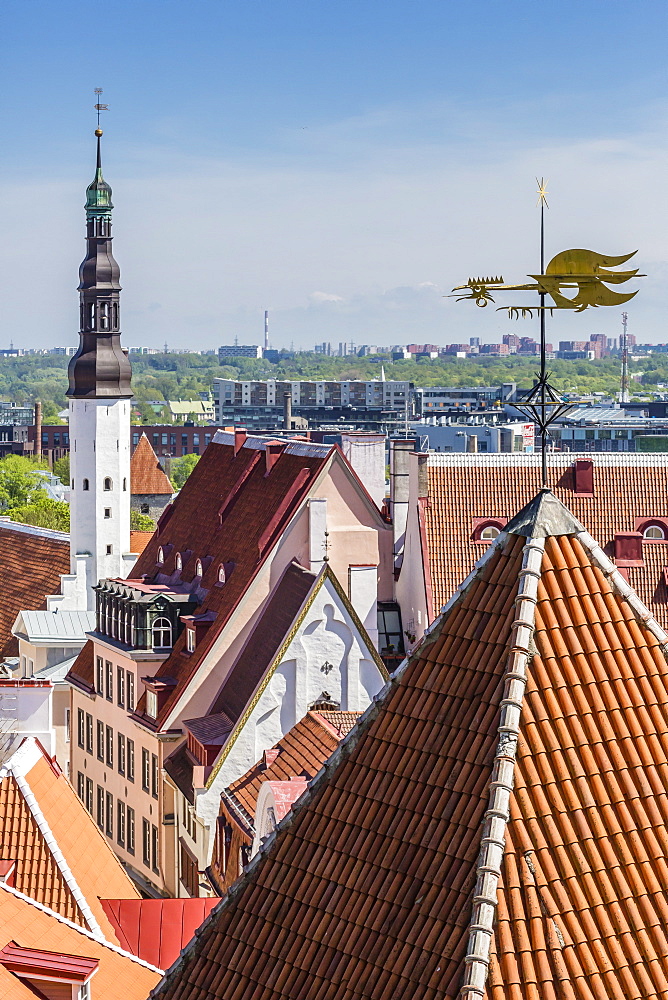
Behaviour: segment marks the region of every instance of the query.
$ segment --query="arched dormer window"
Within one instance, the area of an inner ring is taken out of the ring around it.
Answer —
[[[84,478],[83,480],[83,484],[82,485],[83,491],[89,491],[89,482],[88,478]]]
[[[178,551],[175,558],[175,568],[178,572],[182,571],[183,563],[181,554]]]
[[[197,578],[201,578],[203,574],[203,570],[202,561],[198,558],[196,562],[195,575]]]
[[[484,544],[488,544],[498,537],[507,522],[507,518],[491,517],[473,518],[473,528],[471,536],[472,541]]]
[[[481,540],[492,540],[497,537],[500,533],[500,529],[494,525],[489,525],[482,529],[480,536]]]
[[[111,491],[112,489],[112,479],[109,477],[105,477],[104,482],[103,489],[106,491]]]
[[[220,584],[224,584],[226,581],[226,574],[224,564],[221,563],[218,568],[218,578],[217,582]]]
[[[643,538],[651,540],[665,540],[666,536],[664,530],[661,526],[654,524],[646,527],[643,533]]]
[[[171,648],[172,644],[172,626],[170,620],[165,617],[159,617],[154,620],[152,628],[153,649],[160,649]]]
[[[164,551],[162,546],[159,546],[156,561],[157,565],[164,565]]]

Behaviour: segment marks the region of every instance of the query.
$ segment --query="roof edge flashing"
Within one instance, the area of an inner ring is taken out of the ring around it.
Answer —
[[[506,533],[527,537],[541,538],[568,535],[576,535],[585,530],[584,526],[580,523],[568,509],[552,492],[549,488],[543,487],[537,495],[520,511],[508,523],[505,529]]]

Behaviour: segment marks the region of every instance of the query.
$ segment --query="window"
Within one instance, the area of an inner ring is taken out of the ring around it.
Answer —
[[[142,747],[142,789],[147,792],[149,791],[150,773],[150,758],[149,751]]]
[[[124,477],[123,480],[123,490],[124,492],[127,491],[127,478]]]
[[[195,576],[199,578],[203,576],[203,565],[201,560],[197,559],[196,563]]]
[[[82,772],[77,772],[77,792],[79,797],[83,802],[85,795],[85,780],[84,776]]]
[[[196,647],[196,637],[195,630],[188,628],[186,631],[186,647],[188,652],[194,652]]]
[[[123,848],[125,844],[126,826],[126,804],[119,799],[117,802],[117,843]]]
[[[65,740],[68,744],[71,739],[71,719],[70,708],[65,708],[65,727],[66,733]]]
[[[161,442],[163,446],[166,446],[168,442],[168,435],[164,432],[161,436]]]
[[[133,448],[137,446],[139,442],[139,432],[133,432],[132,435],[132,440]]]
[[[402,655],[404,647],[400,610],[398,604],[391,602],[379,602],[377,612],[379,640],[379,648],[382,655]]]
[[[126,742],[126,776],[129,781],[134,782],[134,741],[128,738]]]
[[[111,793],[107,791],[106,796],[106,833],[108,837],[113,837],[113,797]]]
[[[481,540],[492,540],[497,537],[501,533],[498,527],[490,525],[482,529],[480,536]]]
[[[104,518],[106,519],[110,519],[112,515],[111,512],[111,508],[104,508]]]
[[[79,747],[84,748],[85,742],[85,712],[81,709],[77,709],[77,742]]]
[[[177,552],[175,559],[175,566],[176,570],[180,572],[182,569],[182,558],[181,554]]]
[[[96,692],[102,696],[104,693],[104,679],[103,658],[98,656],[96,660]],[[103,614],[101,614],[101,618],[100,625],[103,626]],[[101,627],[101,632],[105,629]]]
[[[218,583],[223,584],[226,582],[226,574],[224,564],[220,564],[218,570]]]
[[[159,775],[158,760],[158,755],[152,754],[151,763],[151,792],[153,797],[158,798]]]
[[[97,758],[102,761],[104,760],[104,726],[103,722],[98,720],[97,723]]]
[[[94,794],[93,796],[94,787],[92,779],[86,777],[86,793],[85,791],[86,798],[85,803],[87,811],[92,815],[93,813],[93,802]]]
[[[149,515],[150,513],[150,505],[147,503],[142,503],[140,506],[140,511],[142,514]]]
[[[109,701],[113,701],[113,666],[110,661],[106,661],[106,699]]]
[[[112,482],[111,478],[107,477],[105,477],[104,481],[104,485],[103,487],[104,491],[111,491],[112,489]]]
[[[146,713],[150,718],[157,719],[157,695],[154,691],[147,690],[146,695]]]
[[[128,806],[126,812],[127,825],[126,832],[126,848],[129,853],[134,855],[135,851],[135,816],[134,809]]]
[[[134,682],[135,680],[134,675],[131,671],[127,671],[126,677],[127,681],[127,707],[128,711],[134,711],[135,707],[135,693]]]
[[[86,478],[84,478],[82,484],[83,491],[89,491],[89,480]]]
[[[125,775],[126,767],[126,743],[125,736],[119,732],[117,735],[117,748],[118,758],[117,765],[119,774]]]
[[[151,862],[153,871],[159,874],[159,849],[158,830],[157,826],[152,825],[151,830]]]
[[[152,629],[153,645],[154,649],[158,649],[171,648],[172,642],[172,626],[170,620],[164,617],[159,617],[154,620]]]
[[[665,532],[660,526],[656,525],[651,525],[645,529],[643,533],[643,537],[647,539],[659,539],[657,540],[665,539]]]
[[[161,545],[158,549],[157,557],[156,561],[157,565],[164,565],[164,551]]]
[[[180,878],[182,883],[190,895],[193,897],[198,897],[198,868],[197,863],[187,850],[184,844],[180,844]]]
[[[125,706],[125,670],[121,667],[117,667],[117,703],[119,707],[124,708]]]
[[[151,845],[150,840],[150,825],[147,819],[143,817],[142,822],[142,859],[144,864],[149,868],[151,863],[150,852]]]
[[[97,797],[96,818],[98,827],[102,830],[104,830],[105,799],[105,792],[103,786],[97,785]]]
[[[93,751],[93,719],[91,714],[86,713],[86,748],[85,746],[86,751],[92,755]]]
[[[113,551],[113,548],[111,544],[110,544],[106,546],[106,553],[107,555],[111,555]]]
[[[111,726],[106,726],[106,762],[109,767],[113,767],[113,730]]]

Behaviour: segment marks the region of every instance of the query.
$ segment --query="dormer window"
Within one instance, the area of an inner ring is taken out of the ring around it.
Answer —
[[[218,568],[218,583],[223,585],[226,581],[226,574],[224,564],[220,564]]]
[[[493,525],[489,525],[481,530],[480,536],[481,540],[492,540],[497,537],[500,533],[500,529]]]
[[[186,647],[188,652],[194,652],[196,648],[196,634],[194,629],[188,628],[186,630]]]
[[[203,567],[201,559],[197,559],[196,564],[195,575],[197,578],[201,578],[203,574]]]
[[[164,551],[161,545],[158,549],[156,563],[161,566],[164,565]]]
[[[164,649],[171,648],[172,644],[172,625],[169,619],[165,617],[158,617],[153,621],[152,631],[153,645],[154,649]]]
[[[183,565],[182,557],[180,553],[177,553],[175,559],[175,567],[176,571],[181,572]]]
[[[503,517],[487,517],[473,518],[471,541],[483,544],[488,544],[498,537],[503,530],[507,522],[507,518]]]
[[[158,706],[158,698],[156,692],[147,689],[146,694],[146,713],[149,717],[154,719],[157,718]]]
[[[664,540],[666,536],[663,529],[657,525],[651,525],[644,530],[643,537],[647,539],[658,540]]]

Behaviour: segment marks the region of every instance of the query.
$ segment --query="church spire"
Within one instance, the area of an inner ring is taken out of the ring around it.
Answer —
[[[80,342],[78,350],[71,360],[68,371],[69,383],[68,396],[72,398],[128,398],[132,397],[130,364],[120,345],[120,269],[112,254],[111,213],[113,208],[111,187],[103,178],[101,160],[101,138],[103,133],[98,124],[95,134],[97,138],[97,159],[95,176],[86,193],[86,256],[80,267]]]

